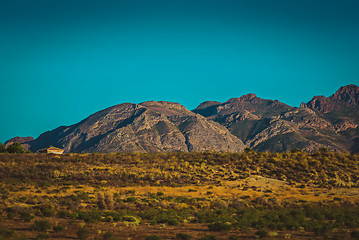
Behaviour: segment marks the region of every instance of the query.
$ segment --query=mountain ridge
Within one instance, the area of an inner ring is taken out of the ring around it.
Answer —
[[[237,98],[232,98],[225,102],[207,101],[200,103],[197,108],[191,111],[178,103],[163,101],[148,101],[137,104],[133,103],[122,103],[99,111],[79,122],[70,126],[62,126],[42,134],[37,139],[21,142],[32,151],[51,146],[63,148],[67,152],[112,152],[123,151],[127,152],[212,151],[227,151],[232,152],[241,151],[246,147],[252,148],[259,151],[271,151],[276,152],[289,151],[294,148],[310,151],[314,151],[324,147],[330,150],[345,152],[358,152],[359,132],[359,88],[352,84],[340,88],[329,97],[321,96],[314,96],[308,103],[303,103],[298,107],[293,107],[279,101],[259,98],[253,92]]]

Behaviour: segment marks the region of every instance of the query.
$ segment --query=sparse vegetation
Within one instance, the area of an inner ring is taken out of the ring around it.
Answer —
[[[359,221],[359,201],[358,197],[359,173],[358,163],[359,156],[322,151],[308,153],[296,150],[289,153],[258,153],[248,148],[244,153],[218,153],[214,152],[192,153],[157,153],[149,154],[129,153],[107,154],[67,154],[62,156],[39,154],[0,154],[0,221],[12,225],[21,225],[32,238],[43,239],[59,236],[70,236],[82,239],[116,239],[124,234],[129,237],[136,233],[138,228],[145,228],[148,232],[147,236],[141,235],[143,239],[150,237],[185,239],[219,239],[210,232],[221,231],[220,239],[235,239],[236,233],[259,238],[274,237],[285,240],[287,234],[300,236],[305,233],[308,238],[356,238]],[[183,225],[200,227],[202,231],[185,233],[181,231]],[[13,234],[18,238],[22,236],[11,229],[0,233],[0,237]],[[172,235],[162,234],[167,228],[179,230],[171,230]],[[104,229],[94,227],[103,225]],[[209,233],[203,235],[203,230]]]

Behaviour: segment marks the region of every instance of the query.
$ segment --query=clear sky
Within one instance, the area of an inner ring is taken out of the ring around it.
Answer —
[[[292,106],[299,106],[301,102],[307,102],[315,95],[329,96],[341,86],[351,84],[359,85],[359,0],[353,0],[207,0],[127,0],[2,0],[0,5],[0,92],[1,110],[0,142],[16,136],[32,136],[36,138],[40,133],[64,125],[74,124],[95,112],[110,106],[126,102],[138,103],[151,100],[162,100],[178,102],[192,110],[200,103],[207,100],[223,101],[249,93],[254,93],[261,98],[276,99]]]

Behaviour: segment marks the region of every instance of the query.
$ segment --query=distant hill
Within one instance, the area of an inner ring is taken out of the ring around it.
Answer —
[[[200,151],[224,151],[233,152],[242,151],[246,146],[259,151],[267,151],[278,152],[289,151],[295,148],[308,151],[313,151],[324,147],[330,150],[359,153],[359,88],[352,84],[341,88],[330,97],[316,96],[307,103],[302,103],[299,108],[289,106],[276,100],[261,99],[252,93],[238,98],[233,98],[223,103],[212,101],[203,102],[197,108],[192,111],[177,103],[161,101],[151,101],[138,104],[125,103],[108,108],[93,114],[79,123],[69,126],[63,126],[42,134],[36,139],[20,139],[22,144],[34,151],[51,146],[62,148],[67,152],[168,152],[179,151],[183,152]]]

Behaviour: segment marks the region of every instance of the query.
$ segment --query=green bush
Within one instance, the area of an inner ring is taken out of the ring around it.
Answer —
[[[56,213],[53,206],[49,204],[43,204],[38,207],[44,217],[49,217],[54,216],[55,212]]]
[[[26,211],[22,211],[21,213],[20,211],[20,217],[23,221],[28,222],[30,222],[34,217],[30,212]]]
[[[232,227],[231,223],[227,222],[223,223],[224,222],[215,222],[213,223],[208,225],[209,230],[214,231],[228,231],[232,229]]]
[[[81,227],[76,233],[78,238],[82,240],[86,240],[89,236],[90,235],[89,230],[85,227]]]
[[[31,229],[35,231],[42,232],[43,232],[47,231],[51,229],[51,225],[49,221],[45,220],[38,220],[34,222],[35,223],[31,225]]]
[[[268,233],[264,230],[259,230],[255,232],[255,234],[258,238],[262,239],[266,237],[267,237]]]
[[[39,233],[36,238],[36,240],[48,239],[51,237],[46,233]]]
[[[64,227],[59,225],[55,225],[57,226],[53,226],[53,230],[55,233],[62,232],[64,229]]]
[[[231,236],[227,239],[230,240],[239,240],[239,237],[237,236]]]
[[[356,231],[351,232],[351,237],[354,239],[359,239],[359,231],[358,230],[354,230]]]
[[[4,229],[0,229],[0,240],[5,239],[3,240],[7,239],[11,239],[15,237],[15,232],[12,230]]]
[[[324,222],[321,222],[313,223],[312,230],[313,231],[315,235],[320,236],[327,236],[332,227],[331,226],[329,223],[322,221]]]
[[[105,232],[102,237],[103,237],[103,240],[110,240],[114,239],[114,234],[110,231],[106,232]]]
[[[188,234],[183,233],[179,233],[177,234],[176,235],[176,239],[187,240],[189,240],[193,238],[194,237]]]
[[[218,240],[217,236],[213,235],[207,235],[205,236],[200,238],[199,240]]]
[[[59,218],[70,218],[71,215],[69,211],[65,210],[62,210],[58,212],[57,215]]]
[[[151,235],[147,237],[146,240],[162,240],[160,236],[156,235]]]
[[[71,214],[71,217],[72,219],[83,220],[87,223],[92,223],[100,221],[102,218],[102,214],[101,212],[96,210],[91,210],[93,211],[76,211]]]

